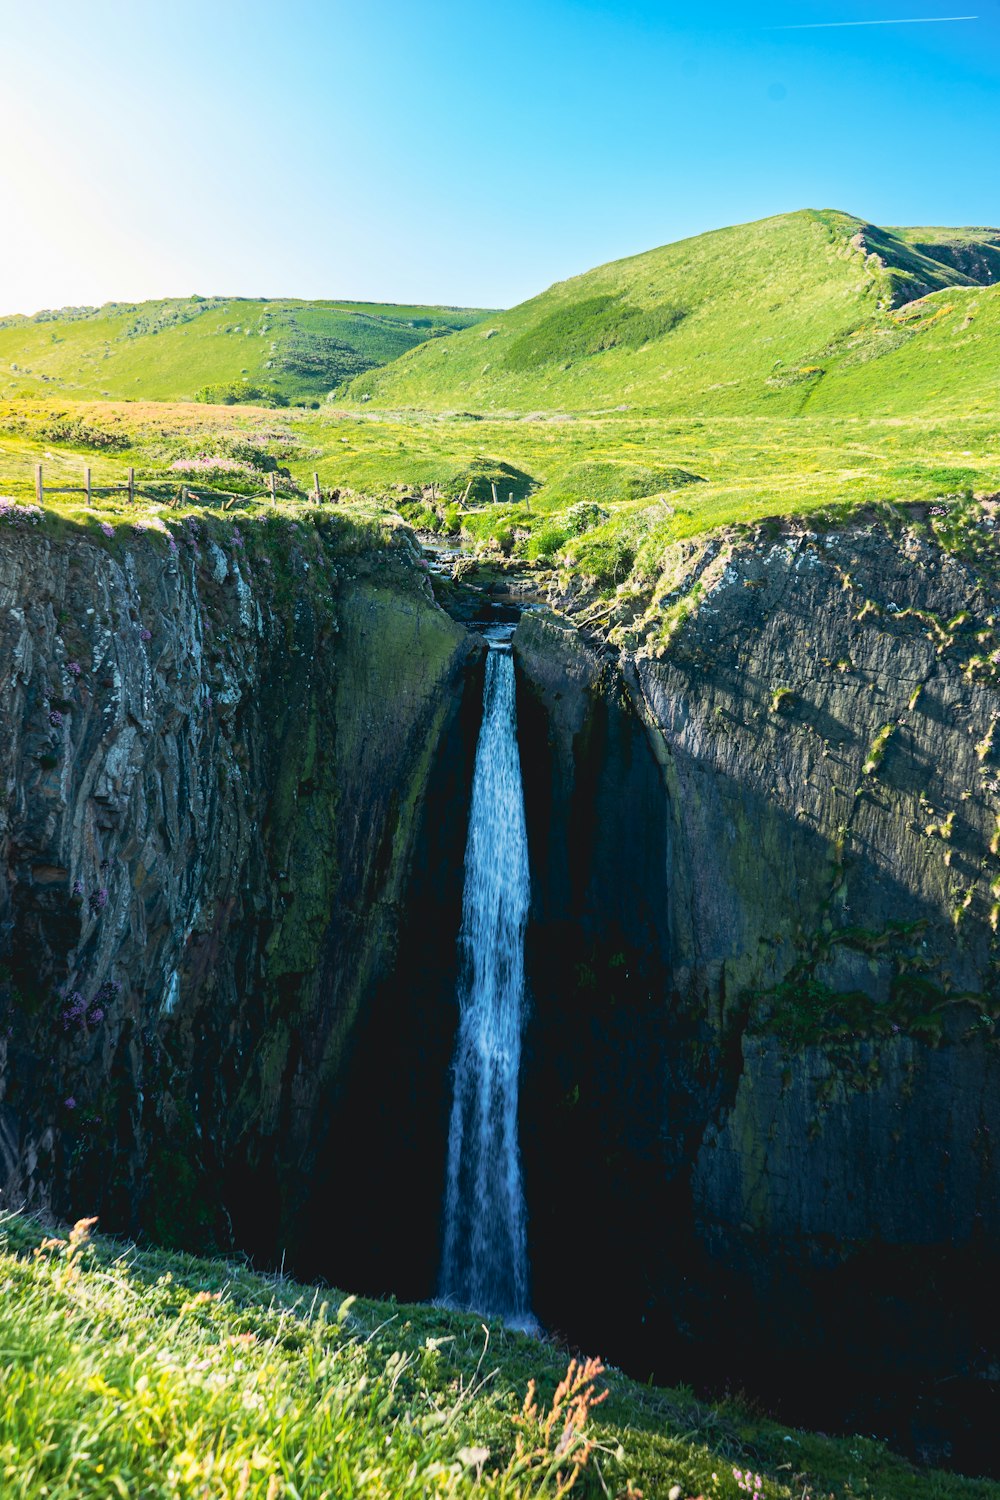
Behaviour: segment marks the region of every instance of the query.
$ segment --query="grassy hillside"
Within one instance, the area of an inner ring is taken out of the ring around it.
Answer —
[[[735,1402],[709,1407],[686,1392],[639,1385],[597,1364],[575,1364],[557,1347],[463,1315],[430,1308],[363,1301],[250,1273],[244,1266],[152,1252],[89,1237],[87,1223],[48,1238],[31,1220],[0,1220],[4,1385],[0,1406],[0,1489],[9,1500],[269,1500],[416,1500],[429,1496],[585,1496],[645,1500],[700,1496],[715,1500],[996,1500],[998,1485],[915,1469],[868,1438],[834,1440],[776,1426]]]
[[[356,378],[344,393],[345,400],[370,399],[382,406],[507,411],[556,410],[785,416],[823,411],[908,415],[923,411],[989,412],[996,407],[1000,364],[1000,289],[991,286],[1000,273],[1000,232],[992,230],[885,230],[835,211],[808,210],[708,234],[594,269],[448,340],[418,347],[391,365]]]
[[[333,387],[416,346],[476,323],[484,315],[480,310],[357,303],[196,297],[132,304],[109,304],[100,308],[71,308],[0,320],[0,394],[41,393],[153,400],[192,399],[200,388],[242,382],[270,386],[292,401],[323,400]]]

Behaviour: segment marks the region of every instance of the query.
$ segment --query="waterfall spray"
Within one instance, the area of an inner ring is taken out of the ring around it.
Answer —
[[[450,1120],[443,1250],[440,1291],[443,1300],[524,1326],[534,1326],[529,1310],[525,1210],[517,1136],[518,1081],[524,1006],[524,934],[530,895],[524,802],[516,733],[513,661],[507,638],[491,640],[486,669],[483,718],[477,748],[466,853],[462,924],[460,936],[459,1027],[453,1066],[454,1096]]]

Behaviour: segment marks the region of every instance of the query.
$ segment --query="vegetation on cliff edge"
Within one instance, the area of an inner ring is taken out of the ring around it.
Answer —
[[[993,1483],[915,1469],[869,1438],[830,1439],[776,1426],[735,1401],[709,1407],[686,1392],[640,1385],[594,1361],[574,1361],[557,1346],[463,1314],[430,1307],[371,1302],[252,1273],[245,1265],[149,1251],[89,1236],[91,1220],[49,1236],[37,1222],[13,1216],[0,1221],[6,1379],[0,1406],[0,1482],[10,1500],[130,1500],[321,1500],[325,1497],[539,1496],[695,1497],[711,1500],[827,1500],[995,1500]]]

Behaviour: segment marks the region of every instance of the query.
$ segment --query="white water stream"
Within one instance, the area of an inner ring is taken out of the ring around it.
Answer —
[[[490,628],[483,715],[477,748],[466,855],[462,926],[460,935],[459,1028],[453,1065],[454,1091],[449,1136],[443,1255],[440,1288],[441,1300],[525,1327],[535,1326],[529,1309],[525,1211],[517,1135],[518,1082],[524,1007],[524,933],[530,897],[524,802],[517,742],[513,663],[507,629]]]

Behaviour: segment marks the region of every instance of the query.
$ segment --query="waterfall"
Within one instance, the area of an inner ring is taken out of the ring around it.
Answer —
[[[524,802],[517,742],[513,663],[508,632],[494,627],[486,667],[483,716],[477,748],[466,853],[462,924],[459,940],[459,1026],[453,1065],[454,1092],[449,1131],[443,1255],[440,1288],[441,1299],[524,1327],[535,1326],[529,1310],[525,1210],[517,1136],[518,1084],[524,1004],[524,932],[529,902],[529,877]]]

